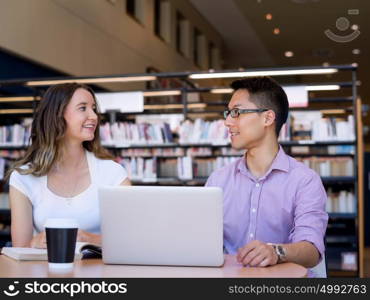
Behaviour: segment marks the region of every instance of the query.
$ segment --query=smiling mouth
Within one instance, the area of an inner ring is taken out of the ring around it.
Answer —
[[[95,125],[86,125],[81,127],[89,129],[94,129],[95,127]]]
[[[230,132],[230,136],[233,136],[231,137],[239,135],[239,132]]]

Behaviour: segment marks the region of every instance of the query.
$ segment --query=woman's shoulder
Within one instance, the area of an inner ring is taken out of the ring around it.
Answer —
[[[98,161],[99,165],[103,168],[122,168],[122,166],[118,163],[113,160],[109,159],[98,159]]]
[[[96,158],[95,156],[96,162],[96,167],[97,165],[96,173],[99,179],[98,182],[103,185],[118,185],[122,182],[127,178],[127,173],[124,167],[118,163],[110,159],[104,159]]]
[[[30,199],[32,199],[32,198],[34,194],[38,190],[42,183],[42,177],[36,176],[32,174],[28,173],[23,173],[22,171],[29,169],[29,165],[25,165],[13,170],[10,175],[9,181],[9,185],[14,187],[17,189]]]
[[[93,153],[91,153],[89,154],[95,159],[99,170],[103,170],[118,169],[124,168],[120,164],[111,159],[104,159],[96,157]]]
[[[39,179],[41,177],[34,176],[33,174],[29,173],[25,173],[22,171],[26,171],[31,167],[28,165],[23,165],[15,169],[11,172],[10,178],[16,178],[22,180],[29,180],[34,181]]]

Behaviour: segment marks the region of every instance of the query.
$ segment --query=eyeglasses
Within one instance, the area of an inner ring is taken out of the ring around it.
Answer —
[[[232,118],[236,118],[239,117],[240,114],[251,113],[259,113],[264,112],[270,110],[268,109],[241,109],[235,108],[231,110],[225,110],[223,113],[225,119],[227,118],[230,113],[230,115]]]

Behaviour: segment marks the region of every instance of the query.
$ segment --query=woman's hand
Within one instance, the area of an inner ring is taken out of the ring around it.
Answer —
[[[43,232],[42,232],[38,234],[33,237],[30,243],[30,246],[33,248],[47,248],[46,239],[46,235],[44,230]]]
[[[77,242],[85,242],[94,244],[99,245],[101,245],[101,235],[97,234],[90,233],[86,231],[79,229],[78,231],[77,238]]]
[[[90,233],[86,231],[82,230],[79,229],[77,235],[77,242],[85,242],[94,244],[99,245],[101,245],[101,235]],[[33,248],[47,248],[45,231],[43,231],[33,237],[29,245]]]

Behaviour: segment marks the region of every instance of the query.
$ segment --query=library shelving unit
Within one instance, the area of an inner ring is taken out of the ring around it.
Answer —
[[[122,113],[113,110],[102,115],[103,121],[112,125],[119,121],[133,122],[138,115],[160,115],[170,114],[181,115],[184,121],[199,117],[208,120],[220,119],[231,93],[227,80],[250,76],[271,76],[284,86],[305,86],[308,94],[308,103],[307,107],[291,108],[292,116],[296,110],[307,113],[314,111],[322,113],[334,134],[339,134],[339,120],[352,119],[351,138],[342,138],[316,139],[312,136],[301,138],[302,134],[307,136],[307,128],[300,132],[291,123],[287,127],[287,135],[279,142],[287,153],[305,162],[320,172],[323,183],[330,196],[341,198],[339,208],[333,209],[335,200],[330,206],[328,227],[326,236],[327,254],[327,261],[329,276],[363,276],[364,269],[363,170],[363,155],[361,101],[357,94],[356,65],[323,66],[218,71],[129,74],[107,76],[46,78],[40,79],[9,80],[0,82],[0,117],[0,129],[20,122],[24,118],[30,118],[47,86],[64,82],[81,82],[93,85],[94,89],[106,92],[118,92],[104,89],[104,83],[136,81],[146,82],[146,88],[142,90],[144,98],[144,111],[137,113]],[[202,160],[211,165],[218,158],[230,159],[240,157],[241,153],[232,152],[228,142],[198,141],[180,144],[177,132],[170,141],[135,143],[103,144],[115,155],[130,165],[134,159],[150,160],[150,165],[154,166],[148,178],[132,178],[133,184],[156,185],[204,185],[209,173],[198,175],[197,167],[201,168]],[[0,242],[9,239],[9,211],[3,199],[0,209],[0,222],[4,219],[4,229],[0,231]],[[9,155],[14,151],[23,151],[28,147],[24,144],[2,143],[1,134],[6,135],[0,130],[0,157]],[[186,177],[176,176],[180,158],[190,157],[191,175]],[[331,170],[336,161],[346,165],[345,172],[331,174]],[[0,184],[0,195],[6,200],[7,185],[4,181]],[[170,167],[172,171],[163,176],[162,171],[167,161],[171,161]],[[348,203],[344,205],[348,210],[343,209],[342,198],[351,196],[352,208]],[[347,80],[333,82],[333,76],[338,76]],[[197,153],[200,148],[207,151]],[[204,81],[209,86],[201,85]],[[120,85],[119,91],[124,92]]]

